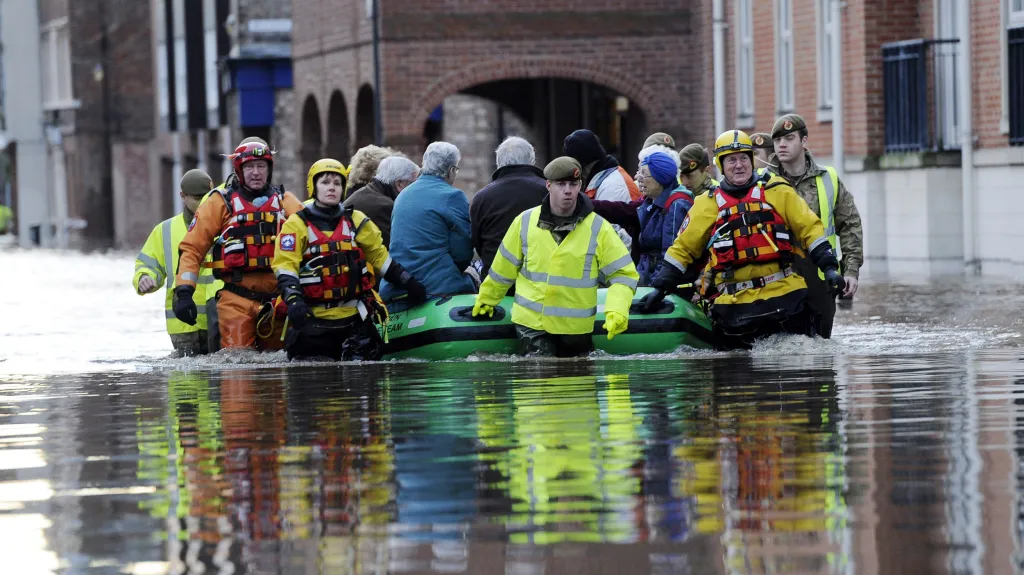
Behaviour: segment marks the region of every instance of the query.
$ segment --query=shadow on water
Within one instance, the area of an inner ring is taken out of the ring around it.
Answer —
[[[792,357],[744,355],[669,361],[595,361],[366,364],[90,375],[7,388],[0,398],[4,464],[0,528],[38,534],[43,561],[72,570],[132,565],[184,573],[234,572],[483,573],[713,573],[970,572],[990,559],[982,545],[1012,547],[1013,455],[982,457],[973,439],[1016,442],[999,410],[983,416],[978,406],[1013,404],[1021,362],[995,351],[989,356],[906,356],[899,365],[867,359],[846,364],[829,356]],[[1005,513],[1002,536],[992,538],[983,515]],[[1003,469],[1000,481],[985,480],[985,467]],[[976,383],[992,384],[980,397]]]

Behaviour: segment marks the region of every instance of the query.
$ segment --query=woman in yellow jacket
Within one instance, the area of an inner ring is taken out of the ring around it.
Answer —
[[[814,315],[807,303],[806,282],[790,267],[794,256],[807,253],[816,266],[823,271],[830,290],[838,294],[844,287],[837,261],[820,220],[784,178],[770,174],[758,177],[753,169],[753,149],[750,137],[742,131],[731,130],[720,135],[715,144],[715,161],[725,177],[714,193],[698,196],[674,243],[667,251],[661,272],[651,285],[658,290],[645,297],[644,307],[649,310],[678,285],[693,280],[700,271],[695,264],[706,250],[710,251],[715,286],[719,295],[710,308],[717,345],[720,349],[749,348],[756,339],[782,332],[809,335],[814,333]]]
[[[387,315],[374,289],[376,273],[405,288],[413,301],[424,301],[426,296],[424,287],[391,258],[376,225],[360,211],[344,209],[340,206],[348,170],[339,162],[328,158],[314,162],[307,175],[307,191],[314,202],[288,218],[278,234],[272,266],[286,307],[290,326],[284,339],[289,358],[328,357],[337,360],[378,359],[382,352],[381,341],[374,323],[375,318]]]

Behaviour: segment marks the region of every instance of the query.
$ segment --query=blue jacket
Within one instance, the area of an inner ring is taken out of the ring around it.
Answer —
[[[646,198],[637,210],[641,230],[638,239],[640,246],[640,257],[637,269],[640,276],[640,285],[648,285],[660,269],[665,252],[672,245],[685,218],[694,201],[693,194],[685,187],[678,185],[673,188],[664,190],[656,199]],[[665,206],[671,196],[677,193],[685,194],[671,203],[667,211]]]
[[[439,177],[431,175],[423,175],[400,193],[394,203],[389,250],[391,257],[421,283],[425,286],[427,293],[435,295],[476,292],[472,279],[462,273],[472,261],[473,251],[468,200],[466,194]],[[385,303],[406,292],[402,289],[382,280],[380,294]]]

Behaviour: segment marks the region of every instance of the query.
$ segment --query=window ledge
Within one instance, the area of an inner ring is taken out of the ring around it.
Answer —
[[[831,123],[833,120],[833,112],[832,108],[825,108],[819,107],[817,110],[817,121],[820,123]]]
[[[74,109],[79,109],[81,106],[81,101],[73,99],[71,100],[59,100],[43,102],[42,107],[43,111],[48,111],[46,112]]]
[[[738,116],[736,119],[736,127],[739,129],[753,129],[756,124],[754,116]]]

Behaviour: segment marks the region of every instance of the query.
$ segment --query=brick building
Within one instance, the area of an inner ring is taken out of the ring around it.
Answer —
[[[961,158],[961,121],[958,66],[961,49],[959,3],[955,0],[851,0],[843,3],[841,19],[843,108],[846,185],[856,197],[865,227],[866,271],[895,274],[961,273],[966,260],[974,260],[984,273],[1024,276],[1024,255],[1014,249],[1024,237],[1011,223],[1024,214],[1023,208],[1003,201],[1023,189],[1024,165],[1024,87],[1024,5],[1018,0],[977,0],[970,2],[973,160],[973,189],[967,190],[969,210],[964,210]],[[728,123],[750,130],[769,131],[777,115],[794,110],[809,122],[809,145],[817,159],[832,163],[832,100],[829,40],[836,29],[830,18],[831,0],[739,0],[726,3],[726,99]]]
[[[489,0],[453,0],[442,2],[379,0],[381,129],[384,144],[397,147],[417,158],[429,140],[445,138],[462,144],[468,174],[460,173],[460,186],[471,193],[488,180],[495,146],[502,137],[521,131],[532,137],[540,159],[560,155],[563,137],[578,127],[592,128],[629,169],[635,168],[640,146],[652,128],[667,130],[684,141],[710,133],[706,114],[682,114],[681,109],[706,110],[711,107],[711,91],[702,88],[702,75],[711,63],[701,48],[710,11],[708,2],[683,3],[669,0],[577,0],[500,2]],[[346,162],[354,149],[375,139],[373,29],[364,0],[310,0],[293,6],[296,101],[301,105],[297,126],[302,140],[301,159],[304,167],[326,154]]]

